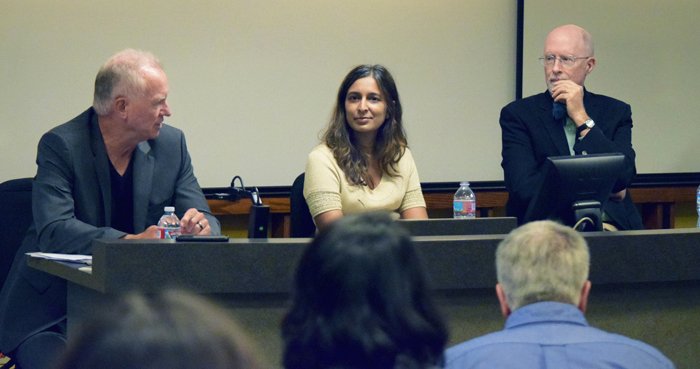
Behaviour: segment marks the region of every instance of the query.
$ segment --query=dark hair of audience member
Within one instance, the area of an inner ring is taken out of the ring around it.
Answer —
[[[70,338],[68,348],[57,369],[178,369],[182,368],[231,369],[262,369],[237,325],[225,311],[203,298],[183,291],[170,290],[150,298],[138,293],[128,294],[115,305],[98,314],[81,327],[75,338]]]
[[[447,340],[447,332],[443,321],[433,304],[423,268],[409,235],[385,213],[366,213],[344,217],[337,221],[313,240],[302,256],[296,274],[292,306],[282,323],[282,334],[285,344],[283,362],[286,369],[314,369],[429,368],[442,363],[442,353]]]

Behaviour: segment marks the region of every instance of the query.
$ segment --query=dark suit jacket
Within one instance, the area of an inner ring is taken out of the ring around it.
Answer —
[[[515,216],[521,221],[542,179],[543,174],[542,166],[547,157],[570,155],[568,144],[561,122],[555,121],[552,114],[553,100],[549,92],[543,93],[512,102],[502,109],[500,119],[502,134],[502,163],[506,187],[509,192],[509,199],[507,205],[507,214]],[[586,111],[596,124],[582,140],[576,140],[574,147],[575,154],[622,153],[625,157],[625,165],[616,182],[613,192],[628,188],[636,173],[635,153],[632,147],[631,136],[632,123],[630,106],[619,100],[585,91],[584,104]],[[623,229],[643,229],[642,221],[628,193],[623,201],[608,201],[604,210],[617,225]]]
[[[66,281],[27,267],[25,253],[37,251],[78,254],[91,254],[92,239],[117,239],[124,236],[124,232],[111,228],[111,185],[108,158],[94,109],[90,108],[72,120],[47,132],[39,142],[37,158],[38,167],[32,194],[33,222],[15,258],[6,282],[0,294],[0,350],[7,352],[14,350],[25,338],[48,328],[64,319],[66,311]],[[210,224],[213,234],[220,234],[219,222],[210,212],[208,205],[194,175],[183,133],[177,129],[164,124],[158,138],[140,143],[133,154],[133,222],[135,234],[144,231],[148,226],[156,224],[165,206],[174,205],[180,218],[188,208],[195,208],[204,213]]]

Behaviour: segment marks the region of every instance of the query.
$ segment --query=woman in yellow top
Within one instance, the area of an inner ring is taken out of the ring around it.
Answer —
[[[381,65],[360,65],[350,71],[340,86],[334,111],[328,126],[323,134],[322,143],[313,149],[309,155],[305,171],[304,196],[317,227],[321,229],[343,215],[373,210],[386,210],[398,213],[401,218],[426,219],[427,213],[417,170],[407,142],[402,123],[402,109],[396,85],[389,71]]]

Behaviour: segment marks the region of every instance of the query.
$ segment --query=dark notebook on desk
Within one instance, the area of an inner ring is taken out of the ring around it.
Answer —
[[[498,234],[506,234],[517,227],[517,219],[514,217],[489,217],[485,218],[461,219],[444,218],[404,220],[404,218],[396,221],[406,228],[412,236],[429,236],[452,235],[475,235]]]

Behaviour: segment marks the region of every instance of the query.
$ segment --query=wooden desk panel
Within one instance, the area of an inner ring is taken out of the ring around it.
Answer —
[[[696,191],[697,186],[682,186],[678,187],[641,187],[628,189],[635,203],[639,206],[646,229],[672,229],[675,225],[675,207],[677,203],[691,203],[695,201]],[[290,204],[288,195],[263,196],[263,202],[271,207],[271,237],[289,237],[289,223]],[[479,217],[489,217],[497,215],[495,211],[504,209],[509,195],[506,191],[475,191],[477,199],[477,206]],[[231,215],[248,216],[251,204],[250,200],[246,199],[234,202],[226,200],[209,199],[208,203],[214,215]],[[443,192],[428,192],[424,193],[428,211],[438,212],[442,214],[450,214],[452,207],[453,192],[441,191]]]

